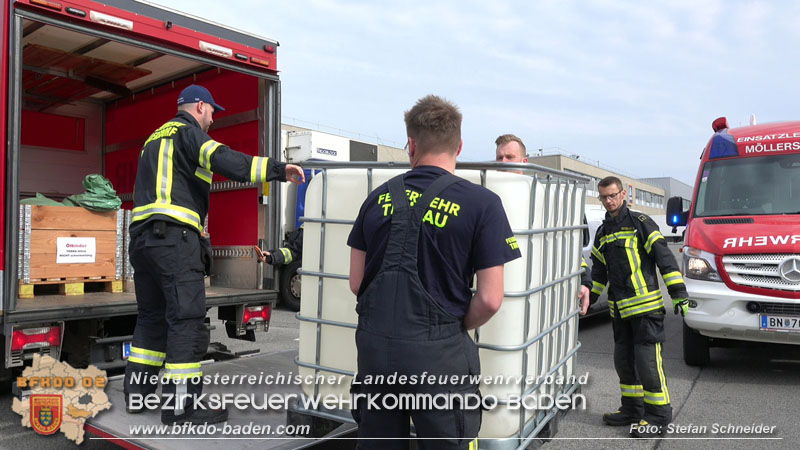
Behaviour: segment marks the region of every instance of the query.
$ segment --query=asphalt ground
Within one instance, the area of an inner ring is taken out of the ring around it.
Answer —
[[[711,363],[703,368],[686,366],[682,358],[682,319],[669,311],[665,322],[667,339],[663,347],[664,367],[673,408],[673,424],[684,428],[654,440],[633,440],[627,436],[628,427],[607,427],[602,422],[602,413],[616,410],[619,403],[618,379],[613,367],[613,341],[610,319],[603,314],[581,321],[579,337],[582,344],[575,371],[579,376],[588,372],[588,381],[580,391],[586,399],[586,409],[571,410],[558,419],[556,436],[545,442],[538,440],[532,444],[547,449],[790,449],[800,448],[800,432],[797,401],[800,396],[800,346],[748,344],[727,348],[711,348]],[[0,396],[0,449],[29,450],[77,448],[61,434],[41,436],[19,425],[20,417],[11,411],[11,395],[4,391]],[[256,343],[231,340],[224,336],[224,328],[217,322],[211,341],[221,341],[234,351],[258,350],[265,353],[297,348],[298,326],[293,311],[275,310],[269,333],[256,333]],[[754,425],[774,427],[770,433],[725,433],[722,427]],[[88,450],[119,448],[107,441],[87,439],[80,447]],[[200,443],[199,448],[219,445]]]
[[[544,445],[544,449],[767,449],[800,449],[800,432],[797,400],[800,396],[800,346],[738,343],[731,347],[715,347],[711,349],[711,363],[702,369],[684,364],[682,350],[682,317],[668,310],[665,322],[666,336],[662,354],[673,410],[673,429],[660,439],[641,441],[628,438],[629,427],[610,427],[603,424],[602,413],[615,411],[620,403],[619,383],[613,364],[613,335],[610,317],[601,315],[581,320],[579,338],[581,344],[575,374],[589,374],[587,384],[582,387],[582,393],[586,398],[586,409],[571,410],[558,422],[558,431],[554,439]],[[771,433],[727,433],[729,426],[746,426],[754,424],[773,428]],[[678,244],[669,244],[679,261]],[[662,281],[661,290],[667,293]]]

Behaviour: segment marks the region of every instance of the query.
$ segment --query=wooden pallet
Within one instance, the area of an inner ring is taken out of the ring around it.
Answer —
[[[93,290],[101,290],[105,292],[118,293],[123,292],[123,281],[104,277],[82,277],[84,278],[34,279],[29,283],[25,283],[19,280],[18,298],[25,299],[34,298],[37,292],[40,295],[54,294],[72,296],[85,295],[85,284],[91,284]]]

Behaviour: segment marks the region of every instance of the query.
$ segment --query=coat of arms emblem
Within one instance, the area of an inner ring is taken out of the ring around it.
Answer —
[[[38,434],[49,435],[54,433],[59,429],[62,422],[62,404],[63,402],[62,395],[51,395],[38,394],[30,396],[30,419],[32,427]]]

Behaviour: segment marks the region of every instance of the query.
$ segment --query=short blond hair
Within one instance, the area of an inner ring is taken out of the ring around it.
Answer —
[[[457,153],[461,142],[461,131],[462,115],[457,106],[443,98],[433,95],[429,95],[420,99],[410,110],[405,112],[404,116],[408,136],[414,140],[418,151],[424,154],[429,152],[442,153]]]
[[[515,135],[511,134],[503,134],[496,139],[495,143],[497,147],[507,144],[511,142],[517,142],[520,147],[522,152],[521,156],[523,159],[527,157],[527,151],[525,146],[523,142],[520,138]]]

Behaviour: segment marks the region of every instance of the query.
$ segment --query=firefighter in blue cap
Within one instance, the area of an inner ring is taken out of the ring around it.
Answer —
[[[213,113],[225,110],[215,102],[207,88],[192,84],[182,91],[177,101],[178,111],[176,116],[153,132],[144,144],[139,159],[134,191],[134,203],[129,254],[134,269],[138,316],[125,376],[124,388],[127,412],[136,413],[143,409],[139,399],[156,392],[158,374],[163,365],[166,382],[162,388],[162,423],[215,423],[227,420],[227,411],[209,409],[193,401],[202,394],[202,360],[209,343],[209,336],[204,323],[206,312],[204,273],[210,272],[211,254],[210,244],[202,235],[204,219],[209,209],[209,197],[213,174],[218,173],[234,181],[260,183],[276,179],[300,184],[305,180],[302,168],[265,157],[251,156],[235,151],[211,138],[207,132],[213,121]]]

